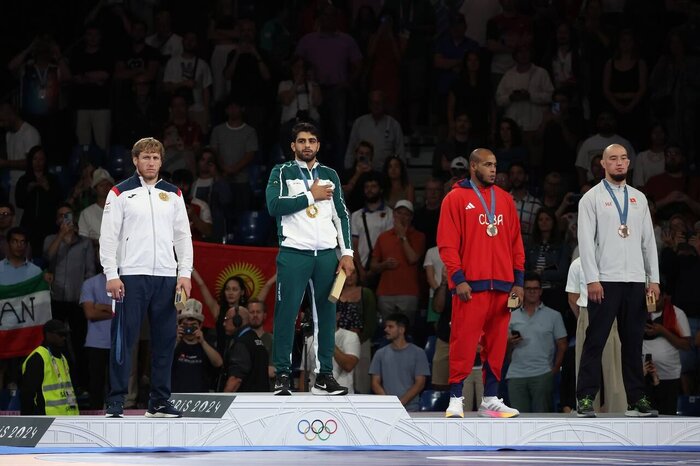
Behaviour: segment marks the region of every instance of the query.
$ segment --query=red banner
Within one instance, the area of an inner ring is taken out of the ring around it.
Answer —
[[[267,280],[276,273],[276,257],[278,252],[278,248],[237,246],[198,242],[194,242],[194,267],[198,272],[212,295],[218,300],[223,285],[230,277],[237,276],[241,277],[246,285],[248,297],[256,297]],[[272,322],[274,311],[274,289],[268,295],[265,302],[267,315],[264,325],[265,331],[272,332]],[[215,323],[211,313],[204,303],[205,321],[205,327],[213,327]],[[202,296],[197,285],[193,282],[192,297],[202,301]]]

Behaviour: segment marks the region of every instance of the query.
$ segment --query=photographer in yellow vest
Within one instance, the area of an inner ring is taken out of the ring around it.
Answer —
[[[63,322],[59,320],[51,319],[43,325],[44,342],[38,347],[26,358],[22,366],[22,382],[20,391],[21,415],[46,415],[50,416],[79,414],[76,397],[70,376],[68,363],[64,354],[68,330]]]

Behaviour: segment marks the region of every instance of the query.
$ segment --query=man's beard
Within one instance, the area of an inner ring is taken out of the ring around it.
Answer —
[[[485,178],[480,172],[476,171],[475,170],[475,175],[478,181],[485,187],[490,187],[495,183],[493,182],[485,179]]]
[[[610,174],[610,176],[613,180],[617,182],[621,182],[625,180],[627,177],[627,173],[622,173],[624,174]]]
[[[302,161],[307,162],[314,160],[316,156],[316,152],[312,152],[308,155],[303,153],[305,152],[302,151],[297,151],[296,154],[296,158]]]
[[[365,199],[366,203],[374,203],[378,202],[381,198],[381,196],[380,194],[376,194],[371,196],[366,196]]]
[[[681,164],[670,164],[666,163],[665,166],[665,172],[669,174],[676,174],[682,171],[682,167],[683,168]]]

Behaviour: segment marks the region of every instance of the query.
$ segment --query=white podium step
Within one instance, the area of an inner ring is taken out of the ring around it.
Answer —
[[[628,418],[610,415],[592,419],[582,419],[565,414],[527,415],[511,419],[490,419],[468,415],[463,419],[445,419],[442,413],[424,413],[409,415],[395,396],[357,395],[337,397],[302,394],[286,397],[277,397],[266,394],[237,394],[173,395],[186,417],[175,419],[159,419],[131,416],[116,420],[93,416],[57,417],[0,417],[0,446],[22,446],[42,448],[91,447],[156,449],[181,447],[203,449],[246,447],[286,448],[348,447],[360,449],[364,447],[425,447],[431,449],[476,449],[494,447],[579,447],[700,447],[700,418],[682,417],[662,417],[654,419]]]

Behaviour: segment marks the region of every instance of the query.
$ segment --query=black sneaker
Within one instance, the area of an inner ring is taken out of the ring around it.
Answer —
[[[593,405],[594,398],[590,396],[584,396],[584,397],[577,399],[577,416],[580,417],[592,418],[596,417],[596,414]]]
[[[173,406],[171,402],[167,400],[163,401],[159,401],[149,400],[149,407],[145,414],[146,417],[157,418],[178,418],[182,417],[182,413]]]
[[[340,385],[338,383],[331,374],[318,374],[315,382],[311,390],[312,394],[317,395],[346,395],[348,392],[348,388]]]
[[[105,412],[105,418],[123,418],[123,403],[119,402],[107,402],[107,408]]]
[[[658,410],[653,409],[650,402],[646,397],[647,396],[643,396],[633,405],[628,405],[625,416],[632,417],[658,417]]]
[[[276,375],[273,393],[274,395],[283,396],[292,396],[291,383],[289,374],[283,374]]]

